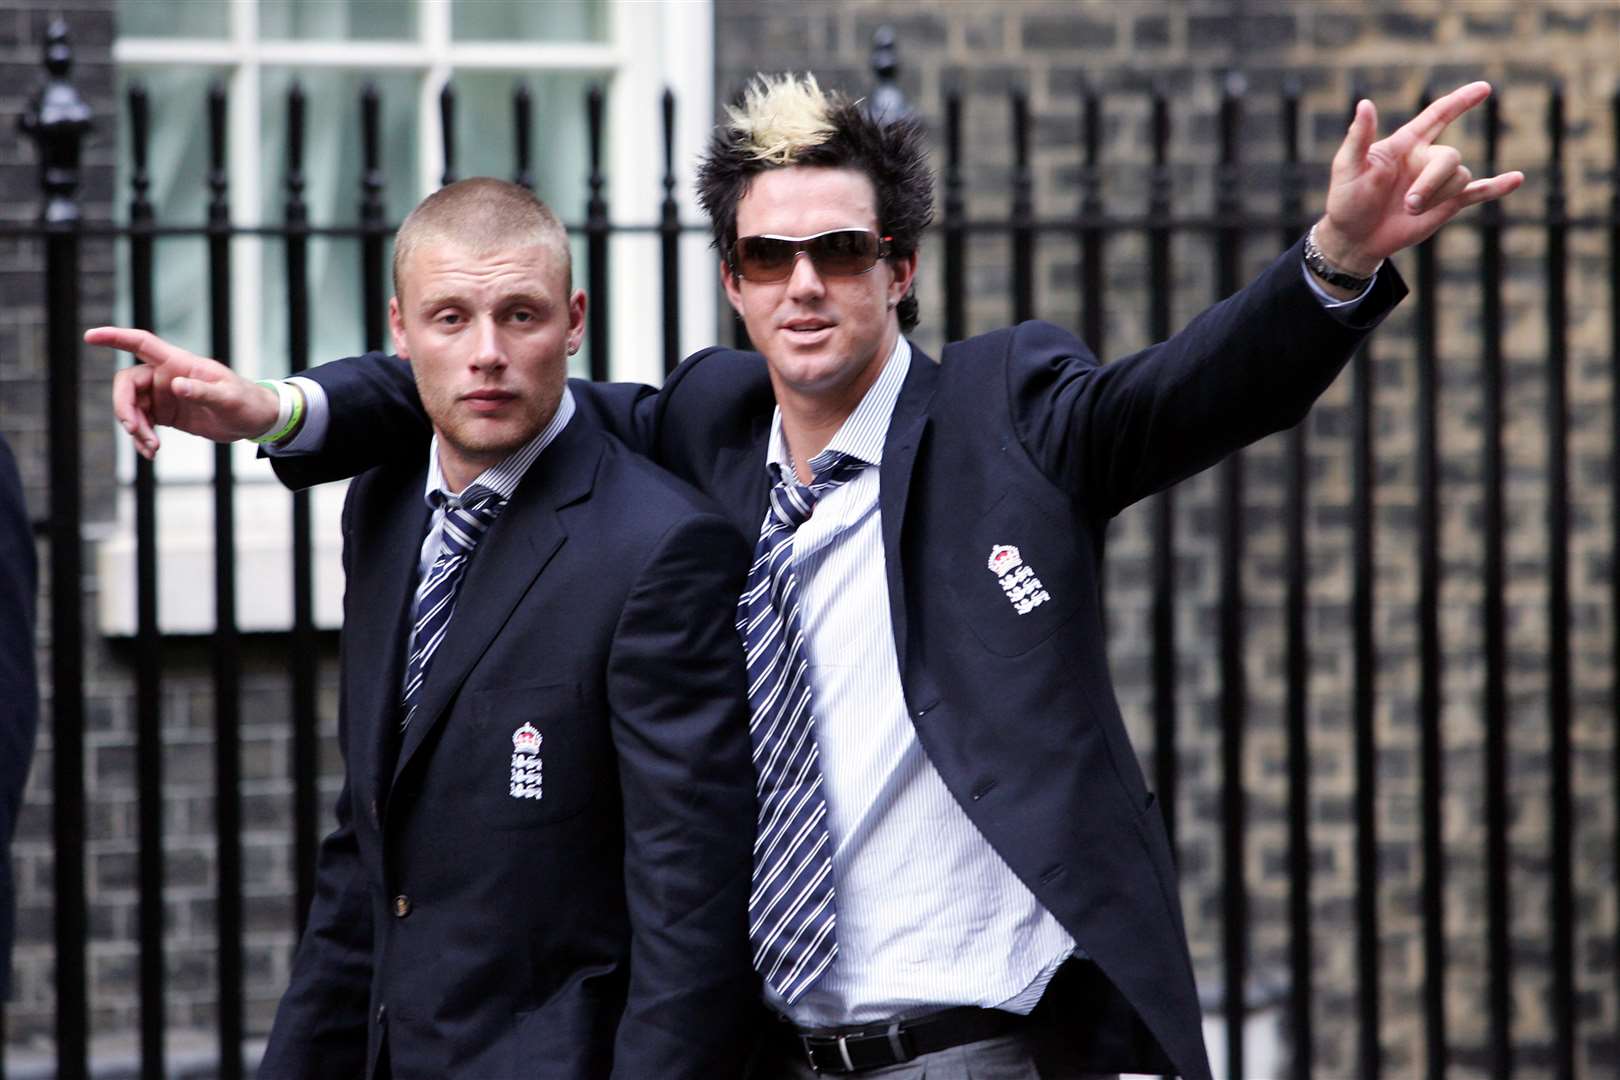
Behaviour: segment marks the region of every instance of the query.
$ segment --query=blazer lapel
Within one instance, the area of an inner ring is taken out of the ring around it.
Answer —
[[[880,469],[880,513],[893,634],[902,673],[906,671],[907,642],[906,611],[900,544],[915,463],[929,424],[928,410],[938,382],[939,365],[918,349],[914,349],[912,362],[896,403],[885,439],[883,458]]]
[[[426,471],[418,470],[406,473],[393,493],[376,492],[386,509],[380,519],[359,527],[347,538],[361,557],[351,559],[351,576],[345,587],[355,596],[367,599],[348,608],[354,624],[345,627],[345,665],[351,674],[347,684],[351,702],[349,745],[352,772],[357,784],[371,803],[380,803],[386,796],[399,720],[404,658],[409,638],[412,603],[422,540],[427,530],[429,511],[421,495]]]
[[[457,597],[450,625],[432,660],[415,718],[405,733],[393,774],[396,780],[425,739],[441,721],[472,668],[488,648],[516,606],[567,538],[558,513],[559,509],[589,496],[603,445],[590,422],[578,414],[530,467],[510,500],[474,552]]]

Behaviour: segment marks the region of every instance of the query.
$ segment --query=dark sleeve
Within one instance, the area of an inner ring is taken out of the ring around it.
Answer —
[[[332,413],[322,448],[310,454],[271,455],[272,466],[282,483],[294,489],[351,477],[406,454],[423,454],[432,429],[423,410],[408,363],[395,356],[374,352],[339,360],[300,373],[323,387]]]
[[[353,822],[352,794],[346,765],[344,784],[336,802],[337,828],[323,840],[317,859],[316,890],[304,933],[295,956],[289,985],[278,1008],[258,1075],[265,1080],[346,1080],[365,1075],[368,1050],[369,1001],[373,969],[372,907]],[[344,570],[347,578],[350,560],[348,519],[353,492],[344,507]],[[339,744],[347,763],[347,718],[339,713]]]
[[[423,454],[433,429],[423,409],[409,365],[396,356],[373,352],[328,363],[300,374],[318,383],[326,393],[330,412],[324,444],[308,454],[271,455],[272,466],[281,482],[294,489],[351,477],[409,454]],[[591,414],[609,431],[638,453],[646,453],[651,441],[653,389],[637,384],[597,384],[571,379],[578,407]]]
[[[625,882],[632,930],[629,995],[616,1038],[614,1077],[706,1080],[740,1075],[759,1007],[759,989],[750,958],[746,925],[755,813],[742,651],[735,625],[735,607],[746,573],[747,549],[738,534],[718,517],[692,517],[669,531],[636,579],[617,629],[607,672],[614,741],[620,764],[625,820]]]
[[[14,899],[8,850],[27,777],[37,726],[37,695],[34,641],[37,577],[35,549],[16,464],[9,446],[0,438],[0,1002],[5,999],[9,986],[9,962]]]
[[[1020,441],[1046,474],[1067,491],[1088,493],[1091,506],[1105,517],[1210,465],[1255,440],[1298,423],[1366,336],[1407,292],[1392,264],[1386,263],[1370,293],[1349,317],[1327,309],[1304,281],[1299,244],[1294,246],[1244,289],[1206,310],[1173,338],[1102,366],[1073,335],[1047,324],[1022,324],[1010,335],[1006,368],[1012,421]]]

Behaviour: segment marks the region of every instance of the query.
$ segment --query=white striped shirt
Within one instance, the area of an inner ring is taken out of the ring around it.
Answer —
[[[911,361],[911,346],[901,337],[874,384],[828,445],[871,464],[825,496],[794,537],[793,552],[812,681],[813,704],[832,851],[839,953],[830,970],[791,1008],[767,989],[771,1005],[802,1026],[827,1026],[883,1020],[960,1004],[1028,1012],[1075,943],[991,847],[951,795],[917,739],[904,701],[892,632],[880,519],[879,472],[886,430]],[[792,469],[778,409],[772,421],[768,460]]]

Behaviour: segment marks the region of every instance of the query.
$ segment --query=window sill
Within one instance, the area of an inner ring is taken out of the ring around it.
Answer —
[[[291,630],[293,614],[291,495],[275,481],[266,463],[256,462],[254,469],[237,469],[234,503],[236,533],[235,564],[237,627],[241,632],[275,632]],[[211,634],[215,629],[213,496],[209,481],[161,482],[157,496],[158,546],[158,622],[163,634]],[[127,487],[119,490],[116,526],[96,545],[96,566],[99,589],[97,616],[100,633],[110,637],[132,637],[137,629],[137,593],[134,491]],[[327,484],[311,491],[314,622],[318,629],[339,629],[342,623],[341,510],[348,484]]]

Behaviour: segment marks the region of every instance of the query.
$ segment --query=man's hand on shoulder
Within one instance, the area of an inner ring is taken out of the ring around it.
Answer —
[[[1316,244],[1331,267],[1355,277],[1370,277],[1386,257],[1426,239],[1464,208],[1508,195],[1523,183],[1523,172],[1512,171],[1476,180],[1454,147],[1435,144],[1451,123],[1484,101],[1492,93],[1489,84],[1477,81],[1446,94],[1387,137],[1377,140],[1377,111],[1371,100],[1360,100],[1345,138],[1333,161],[1325,214],[1315,229]]]
[[[143,456],[151,460],[161,445],[155,430],[156,425],[171,426],[219,442],[259,437],[272,428],[279,416],[279,397],[274,390],[247,380],[224,365],[181,349],[146,331],[115,327],[99,327],[86,332],[83,339],[89,344],[114,348],[134,354],[142,363],[118,370],[113,383],[114,414]]]

